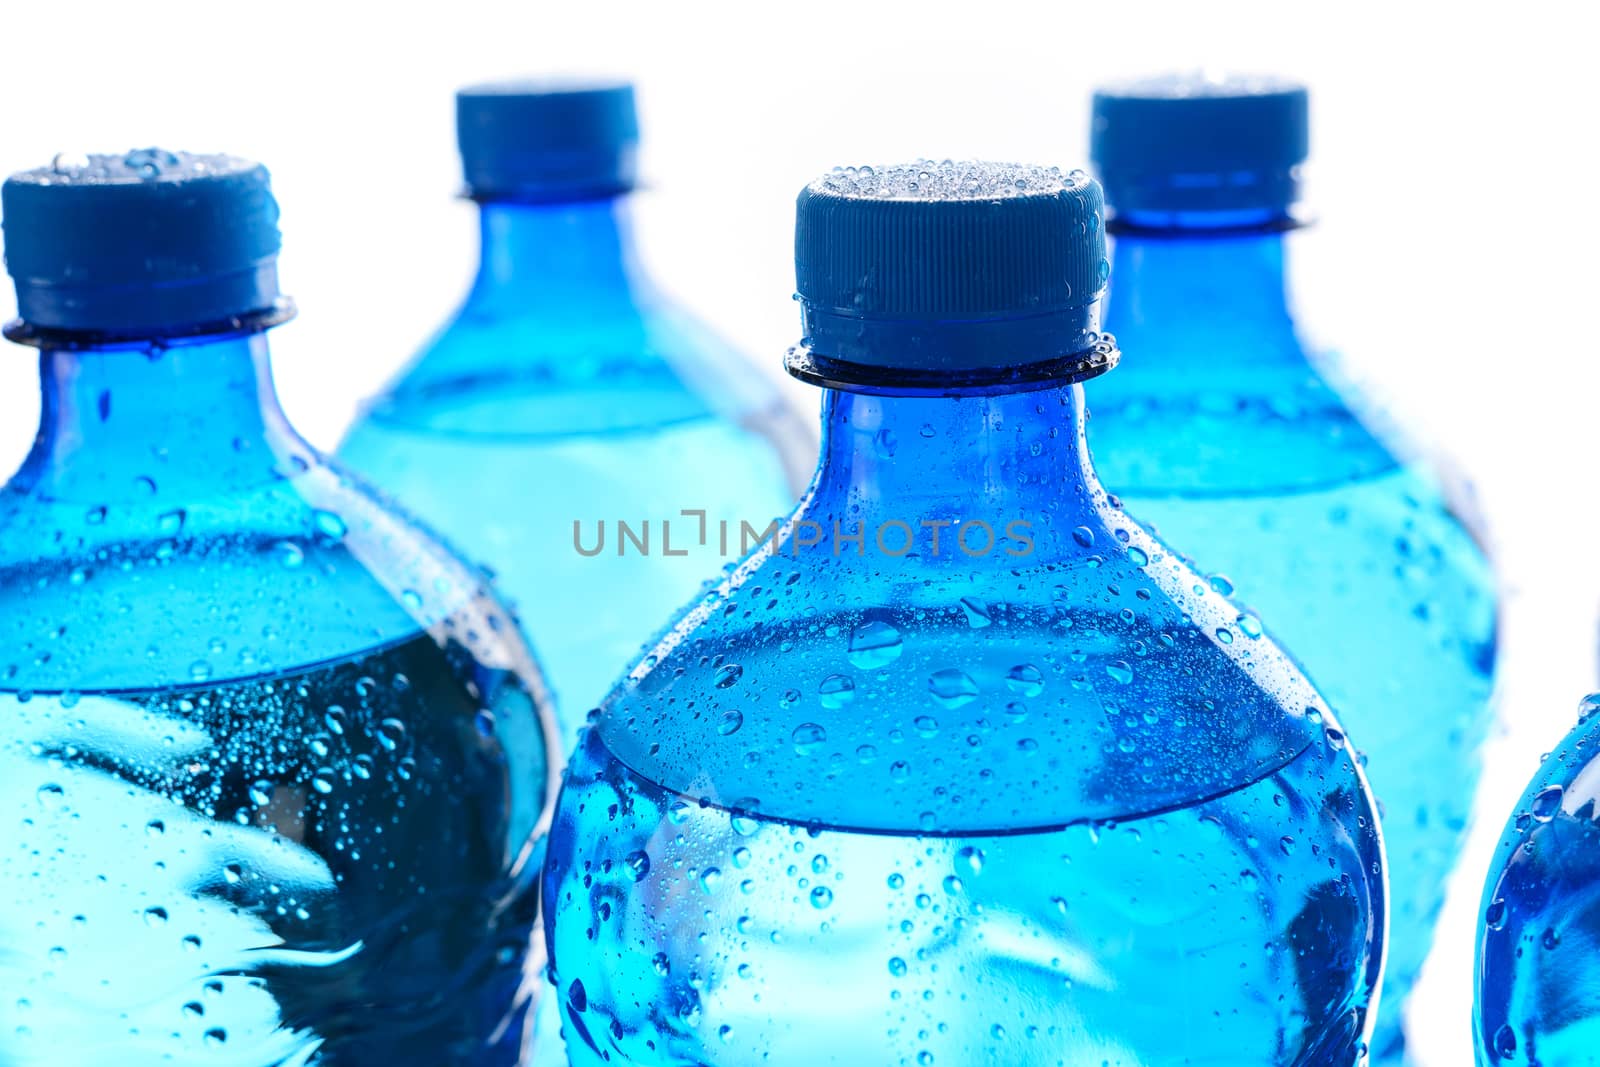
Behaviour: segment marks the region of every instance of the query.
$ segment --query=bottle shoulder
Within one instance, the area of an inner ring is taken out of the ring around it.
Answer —
[[[666,300],[566,309],[528,309],[470,298],[393,383],[368,405],[366,420],[466,438],[490,438],[648,432],[686,422],[717,419],[735,422],[771,406],[778,398],[777,388],[744,357],[687,311]]]
[[[103,503],[52,498],[40,489],[13,484],[0,491],[0,626],[10,653],[0,665],[0,688],[35,691],[132,689],[187,685],[284,672],[393,645],[430,632],[442,645],[457,643],[482,665],[528,675],[541,690],[531,658],[507,612],[484,591],[484,580],[442,546],[432,535],[331,462],[313,455],[284,470],[274,469],[254,485],[225,489],[200,499],[112,498]]]
[[[1101,548],[1051,560],[834,556],[827,545],[791,552],[769,545],[687,614],[604,703],[596,736],[629,769],[686,798],[781,819],[894,833],[1001,833],[1134,818],[1201,802],[1267,778],[1308,754],[1328,779],[1356,775],[1332,718],[1310,684],[1253,621],[1198,579],[1182,561],[1114,509],[1089,539]]]

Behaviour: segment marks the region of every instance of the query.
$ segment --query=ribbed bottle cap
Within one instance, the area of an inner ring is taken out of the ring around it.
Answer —
[[[1099,305],[1109,274],[1100,186],[1081,171],[1002,163],[921,161],[902,165],[838,169],[806,186],[798,198],[796,241],[797,288],[803,311],[802,355],[860,367],[933,374],[1003,372],[1022,366],[1066,359],[1077,362],[1099,344]]]
[[[222,155],[197,155],[146,148],[120,155],[58,156],[52,165],[12,175],[0,189],[6,267],[15,284],[20,321],[28,329],[74,331],[126,337],[154,337],[194,331],[283,307],[277,283],[276,258],[279,251],[278,208],[270,189],[268,171],[257,163]]]
[[[638,130],[633,86],[626,84],[574,84],[523,81],[486,84],[460,89],[457,94],[457,135],[468,191],[474,198],[552,201],[610,196],[632,189],[635,183]]]
[[[1135,212],[1285,211],[1299,196],[1299,169],[1309,152],[1308,94],[1304,85],[1290,80],[1236,76],[1217,78],[1190,74],[1162,76],[1100,88],[1093,97],[1091,152],[1111,208],[1120,215]]]

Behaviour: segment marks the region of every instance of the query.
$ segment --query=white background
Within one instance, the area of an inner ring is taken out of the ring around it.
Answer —
[[[471,272],[476,236],[470,207],[456,199],[451,89],[463,82],[508,75],[606,73],[632,76],[639,86],[650,192],[639,198],[640,237],[661,281],[721,327],[773,375],[796,330],[790,255],[793,195],[828,166],[919,157],[988,157],[1078,165],[1085,162],[1087,91],[1097,79],[1192,67],[1298,74],[1313,86],[1314,202],[1322,222],[1319,323],[1386,397],[1409,430],[1472,477],[1506,583],[1503,708],[1506,724],[1491,745],[1477,833],[1447,915],[1446,944],[1428,971],[1417,1007],[1430,1022],[1416,1049],[1434,1067],[1468,1063],[1473,921],[1489,847],[1538,758],[1571,725],[1576,699],[1593,686],[1600,561],[1591,545],[1600,501],[1589,469],[1596,450],[1596,199],[1592,149],[1599,76],[1587,27],[1566,22],[1567,5],[1240,4],[939,3],[520,3],[138,3],[9,2],[0,25],[0,171],[40,165],[59,150],[114,151],[151,145],[254,156],[270,164],[283,210],[282,278],[303,314],[273,336],[286,409],[316,444],[334,446],[360,397],[376,388],[453,306]],[[19,459],[36,425],[37,391],[31,351],[0,360],[0,467]],[[794,386],[794,402],[814,407],[816,394]],[[1429,774],[1429,752],[1417,751],[1415,774]]]

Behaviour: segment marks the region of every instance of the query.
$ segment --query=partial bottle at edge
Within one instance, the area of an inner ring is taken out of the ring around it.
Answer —
[[[1137,359],[1093,393],[1091,433],[1104,483],[1135,517],[1184,550],[1219,589],[1234,588],[1300,663],[1360,744],[1383,817],[1394,917],[1373,1058],[1389,1064],[1404,1060],[1403,1003],[1428,952],[1448,877],[1456,862],[1478,782],[1480,744],[1491,721],[1497,643],[1495,582],[1484,555],[1408,448],[1372,429],[1371,407],[1308,345],[1296,316],[1285,269],[1300,225],[1294,213],[1308,142],[1306,90],[1283,81],[1178,76],[1102,89],[1094,99],[1093,152],[1113,215],[1114,272],[1106,326]]]
[[[0,985],[0,1063],[10,1067],[208,1067],[354,1067],[376,1063],[517,1065],[525,1055],[543,951],[532,947],[543,829],[554,787],[555,724],[526,644],[477,576],[317,453],[287,423],[274,394],[264,331],[292,314],[276,285],[277,211],[263,167],[236,158],[153,151],[71,158],[9,178],[3,192],[7,268],[15,280],[20,316],[6,336],[39,349],[44,410],[34,450],[0,494]]]
[[[1600,821],[1600,715],[1600,693],[1583,700],[1578,724],[1548,756],[1519,801],[1505,827],[1483,892],[1478,939],[1475,1035],[1480,1067],[1592,1067],[1600,1062]]]
[[[790,507],[810,452],[810,434],[766,379],[656,289],[639,266],[629,224],[637,135],[632,87],[509,83],[465,89],[457,97],[458,134],[468,193],[480,208],[482,259],[466,301],[405,372],[374,401],[339,451],[342,458],[374,479],[477,562],[491,567],[539,651],[569,738],[630,660],[681,604],[741,553],[738,546]]]
[[[1359,1059],[1380,970],[1385,917],[1380,839],[1360,768],[1326,705],[1260,628],[1123,513],[1101,488],[1084,446],[1082,385],[1116,362],[1113,340],[1097,331],[1107,268],[1100,187],[1080,172],[998,164],[927,163],[835,171],[800,194],[795,256],[805,340],[789,354],[790,372],[824,389],[824,441],[814,482],[785,527],[677,623],[606,700],[575,753],[558,803],[544,885],[551,967],[573,1065],[1125,1064],[1344,1065]]]

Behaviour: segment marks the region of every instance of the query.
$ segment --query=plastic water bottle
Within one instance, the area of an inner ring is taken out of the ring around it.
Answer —
[[[1135,359],[1093,394],[1091,434],[1105,484],[1134,516],[1188,554],[1218,588],[1235,588],[1309,674],[1361,746],[1382,811],[1394,916],[1374,1058],[1395,1063],[1404,1058],[1401,1008],[1430,947],[1448,876],[1455,865],[1479,777],[1479,747],[1491,721],[1496,647],[1496,587],[1483,553],[1406,446],[1378,435],[1360,397],[1308,346],[1294,312],[1285,271],[1298,225],[1294,213],[1308,142],[1306,90],[1293,82],[1171,77],[1102,90],[1095,96],[1093,150],[1113,213],[1114,272],[1106,324]]]
[[[1506,824],[1483,892],[1478,939],[1475,1033],[1479,1066],[1580,1067],[1600,1062],[1600,855],[1600,830],[1595,807],[1600,797],[1600,693],[1582,701],[1578,724],[1546,758]]]
[[[53,165],[15,175],[3,185],[5,251],[21,314],[6,336],[39,349],[44,411],[33,451],[0,494],[0,961],[0,1063],[8,1067],[118,1065],[518,1064],[544,953],[530,947],[558,736],[530,651],[478,577],[318,454],[289,426],[274,396],[264,331],[292,315],[276,284],[277,211],[263,167],[236,158],[146,150],[119,156],[58,157]]]
[[[466,302],[406,371],[369,408],[340,451],[342,458],[369,475],[498,578],[540,654],[570,736],[644,644],[703,583],[737,558],[741,523],[761,530],[790,507],[809,464],[811,436],[764,377],[656,290],[639,266],[628,224],[637,135],[633,91],[627,86],[567,87],[508,83],[464,90],[457,96],[459,140],[468,190],[481,212],[482,258]]]
[[[1385,919],[1380,841],[1361,771],[1325,704],[1261,629],[1123,513],[1095,478],[1084,443],[1082,383],[1112,368],[1117,348],[1097,327],[1107,273],[1100,187],[1087,176],[1026,165],[927,162],[834,171],[799,195],[796,258],[804,341],[788,355],[790,373],[825,389],[820,466],[797,511],[711,595],[694,604],[604,703],[572,759],[555,815],[544,885],[552,972],[572,1063],[751,1065],[965,1064],[1350,1064],[1358,1057],[1378,979]]]

